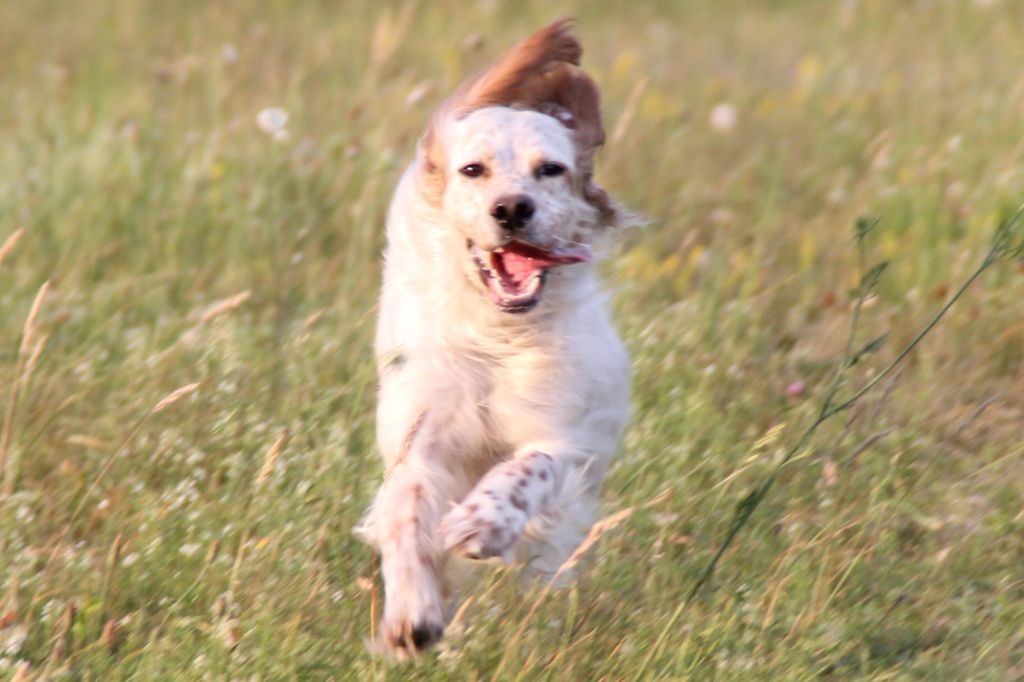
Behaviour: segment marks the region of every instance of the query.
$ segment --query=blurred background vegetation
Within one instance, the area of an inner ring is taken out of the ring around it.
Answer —
[[[766,475],[811,418],[843,346],[858,269],[851,225],[860,214],[880,218],[867,258],[893,262],[864,311],[863,338],[891,330],[890,344],[858,370],[861,381],[892,356],[983,257],[993,228],[1024,199],[1024,5],[1009,0],[581,2],[41,2],[0,4],[0,242],[11,246],[0,264],[0,678],[145,679],[470,679],[839,678],[1009,679],[1024,676],[1024,481],[1021,477],[1024,363],[1024,272],[1012,264],[993,269],[881,389],[797,457],[698,601],[679,607],[719,540],[737,501]],[[585,64],[603,90],[609,141],[598,162],[601,183],[651,222],[622,236],[604,264],[620,328],[634,356],[635,419],[607,486],[606,511],[637,510],[593,550],[577,587],[552,594],[522,585],[515,571],[498,570],[467,594],[465,611],[441,649],[406,667],[391,667],[365,650],[381,604],[375,556],[349,534],[382,474],[373,446],[372,334],[386,203],[430,111],[457,83],[518,39],[563,14],[578,17]]]

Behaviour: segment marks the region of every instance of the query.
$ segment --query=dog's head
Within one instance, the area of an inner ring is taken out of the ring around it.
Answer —
[[[445,229],[454,230],[469,275],[506,312],[524,312],[534,307],[539,300],[550,269],[591,260],[590,246],[600,233],[619,222],[619,209],[594,180],[594,155],[604,140],[597,86],[578,66],[582,48],[569,32],[570,22],[564,19],[545,28],[517,45],[491,68],[465,83],[436,111],[418,149],[417,174],[423,196],[443,213]]]

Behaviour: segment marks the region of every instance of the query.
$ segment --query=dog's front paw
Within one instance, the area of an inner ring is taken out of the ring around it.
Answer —
[[[471,494],[467,499],[449,512],[441,522],[440,533],[446,549],[471,559],[481,559],[495,557],[510,558],[510,550],[521,535],[527,520],[524,511],[510,501],[503,501],[491,490]]]

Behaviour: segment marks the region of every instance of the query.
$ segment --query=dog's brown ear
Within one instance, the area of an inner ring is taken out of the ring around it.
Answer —
[[[535,93],[536,101],[532,103],[537,110],[552,116],[574,131],[575,142],[582,152],[591,155],[604,143],[605,135],[602,119],[599,90],[593,80],[580,69],[563,65],[562,68],[555,69],[545,80],[544,87],[538,87]]]
[[[601,115],[599,90],[593,80],[578,68],[582,52],[581,44],[570,32],[573,23],[572,19],[561,19],[540,30],[514,47],[492,67],[464,84],[437,109],[421,142],[420,163],[424,188],[439,198],[443,188],[443,150],[436,131],[441,119],[451,116],[460,117],[486,106],[507,106],[534,110],[553,116],[573,131],[577,152],[577,164],[584,197],[600,211],[603,223],[612,224],[617,219],[614,204],[606,192],[593,182],[593,157],[605,138]]]
[[[560,66],[579,65],[582,49],[577,39],[569,33],[573,23],[571,19],[560,19],[517,44],[491,68],[466,83],[451,99],[451,108],[457,116],[486,106],[503,105],[510,106],[535,104],[538,94],[549,89],[546,82],[548,76]]]
[[[539,94],[543,96],[535,108],[556,118],[573,131],[576,150],[577,172],[584,198],[599,211],[603,225],[615,225],[618,221],[618,210],[614,202],[604,189],[598,186],[594,180],[594,156],[605,141],[605,137],[600,104],[600,93],[594,81],[580,69],[565,64],[547,77],[547,91]]]

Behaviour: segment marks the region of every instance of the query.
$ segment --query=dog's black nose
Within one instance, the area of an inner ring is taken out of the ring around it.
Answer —
[[[529,222],[535,211],[535,203],[526,195],[507,195],[499,198],[492,207],[491,214],[502,229],[510,231],[514,231],[522,228]]]

